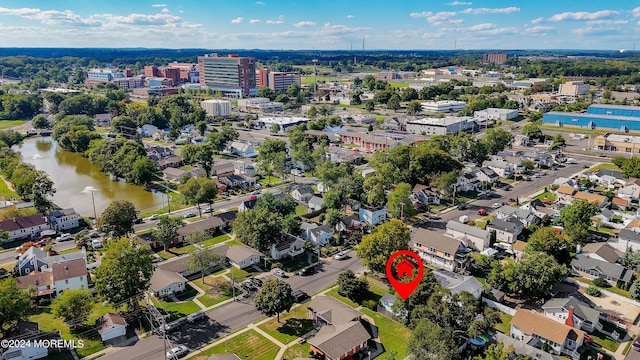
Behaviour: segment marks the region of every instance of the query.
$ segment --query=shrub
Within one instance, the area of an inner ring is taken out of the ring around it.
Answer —
[[[554,191],[558,189],[559,187],[559,185],[557,184],[552,184],[550,187],[551,190]]]
[[[318,218],[318,219],[320,223],[324,223],[325,219],[325,214],[323,213],[324,214],[320,214]]]
[[[271,264],[271,268],[272,270],[277,268],[281,268],[282,266],[283,265],[279,262],[275,262]]]
[[[368,299],[370,300],[364,300],[362,304],[365,307],[373,311],[376,311],[377,309],[377,302],[374,300]]]
[[[608,281],[603,278],[597,278],[593,280],[593,285],[600,287],[609,287],[611,286]]]
[[[588,295],[596,297],[600,297],[601,296],[601,292],[598,288],[594,287],[588,287],[585,291]]]

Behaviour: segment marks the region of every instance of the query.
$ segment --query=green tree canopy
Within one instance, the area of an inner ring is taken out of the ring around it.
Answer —
[[[55,298],[52,304],[52,310],[54,315],[63,319],[63,321],[73,327],[84,324],[87,320],[93,309],[95,302],[93,296],[89,290],[84,288],[80,289],[70,289],[66,290]]]
[[[347,270],[339,274],[337,281],[338,287],[338,293],[343,296],[344,296],[357,303],[359,303],[364,299],[368,292],[369,286],[368,281],[364,279],[360,279],[356,277],[352,270]]]
[[[556,223],[563,226],[566,233],[573,240],[575,244],[582,244],[586,243],[587,239],[588,228],[591,222],[590,218],[598,213],[599,207],[597,203],[591,203],[585,200],[574,200],[571,205],[566,206],[561,210],[560,215],[555,219]]]
[[[137,212],[133,203],[125,200],[116,200],[111,203],[104,211],[98,222],[98,225],[103,232],[113,232],[115,237],[120,237],[128,234],[133,231],[133,224],[137,216]]]
[[[280,214],[271,212],[266,208],[258,208],[238,213],[237,217],[233,224],[233,230],[239,240],[254,248],[263,250],[266,249],[279,240],[282,227]]]
[[[428,320],[421,320],[412,332],[408,342],[408,350],[413,356],[414,360],[430,360],[434,359],[443,360],[455,360],[458,356],[457,347],[455,343],[453,334],[450,328],[440,326]]]
[[[15,279],[11,278],[6,278],[0,281],[0,332],[4,333],[8,326],[12,325],[19,320],[25,319],[29,313],[32,305],[32,301],[28,292],[17,287]]]
[[[285,311],[289,311],[294,303],[291,286],[287,283],[279,279],[269,279],[264,282],[262,287],[254,297],[255,308],[267,316],[277,315],[277,321],[280,322],[279,318],[279,314]]]
[[[178,217],[160,216],[158,221],[152,232],[153,238],[163,244],[165,252],[172,243],[179,235],[178,230],[184,226],[185,224],[182,218]]]
[[[407,250],[411,235],[409,228],[399,220],[392,220],[379,226],[372,234],[364,236],[357,250],[357,256],[363,259],[363,264],[372,271],[385,274],[387,261],[392,254],[400,250]]]
[[[411,199],[412,192],[412,188],[409,184],[405,183],[400,183],[388,194],[388,211],[390,215],[396,218],[405,217],[411,217],[415,215],[416,211],[413,206]]]
[[[572,240],[566,233],[557,231],[554,227],[543,227],[536,230],[529,238],[525,251],[543,252],[552,256],[560,263],[568,263],[571,257],[570,253],[575,248]]]
[[[200,205],[205,202],[211,206],[218,194],[218,189],[217,184],[214,180],[206,178],[189,178],[186,183],[179,186],[179,192],[184,196],[189,205],[195,205],[198,209],[200,216],[202,216],[201,208]]]

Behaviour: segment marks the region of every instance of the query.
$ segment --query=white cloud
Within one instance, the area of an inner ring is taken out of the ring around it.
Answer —
[[[543,17],[539,17],[534,19],[530,22],[532,23],[535,24],[537,24],[543,21],[544,19]]]
[[[607,10],[603,10],[595,12],[566,12],[554,15],[546,21],[555,22],[573,20],[577,21],[580,20],[594,20],[606,18],[609,18],[615,15],[619,15],[619,11]]]
[[[174,25],[182,23],[182,18],[175,16],[167,14],[155,14],[151,15],[145,14],[130,14],[126,16],[117,16],[109,14],[103,14],[101,15],[95,15],[98,17],[103,17],[109,20],[111,24],[110,25],[122,24],[139,25]]]
[[[91,18],[83,18],[72,11],[68,10],[63,11],[53,10],[42,10],[38,8],[15,8],[15,9],[0,7],[0,15],[11,15],[39,21],[44,24],[51,25],[56,25],[87,26],[99,26],[100,22]]]
[[[244,18],[240,17],[238,17],[234,19],[230,22],[234,24],[239,24],[243,22]]]
[[[316,25],[316,22],[308,21],[302,21],[295,24],[294,25],[294,26],[299,28],[302,27],[312,27]]]
[[[434,14],[430,11],[424,11],[422,12],[414,12],[410,13],[410,16],[414,18],[420,18],[432,16]]]
[[[346,18],[351,19],[355,17],[352,15],[347,15]]]
[[[179,10],[179,13],[183,13],[184,11],[183,10]]]
[[[261,23],[263,21],[259,19],[252,19],[248,22],[251,24]]]
[[[467,5],[472,5],[472,2],[457,1],[453,1],[453,2],[448,3],[448,5],[453,6]]]
[[[587,21],[586,25],[623,25],[628,23],[628,20],[616,20],[611,19],[607,20],[593,20]]]
[[[432,24],[437,24],[435,25],[441,24],[456,15],[456,12],[439,12],[427,17],[427,21]]]
[[[281,14],[278,18],[279,19],[273,20],[271,19],[266,21],[267,24],[280,24],[284,23],[284,18]]]
[[[520,12],[520,8],[516,7],[508,7],[504,8],[468,8],[461,12],[461,13],[478,15],[481,14],[507,14],[516,12]]]
[[[265,2],[259,1],[255,3],[258,5],[265,5]]]
[[[526,32],[531,33],[542,33],[551,31],[555,30],[555,28],[551,26],[533,26],[535,27],[528,28],[524,31]]]
[[[470,31],[476,31],[487,30],[495,28],[497,25],[493,23],[480,23],[482,24],[477,24],[470,27],[469,28]]]
[[[164,13],[169,13],[169,9],[167,8],[163,8],[161,12]]]
[[[637,8],[634,8],[631,12],[634,17],[640,17],[640,7],[635,7]]]
[[[165,7],[168,5],[164,4],[153,4],[150,6],[155,7]]]

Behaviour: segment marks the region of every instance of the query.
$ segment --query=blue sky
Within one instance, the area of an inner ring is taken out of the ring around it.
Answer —
[[[174,0],[158,1],[136,0],[1,0],[0,5],[0,46],[13,47],[128,47],[290,49],[361,49],[364,36],[366,49],[539,49],[631,49],[637,40],[640,49],[640,2],[628,0],[528,0],[524,1],[480,0],[461,1],[409,0],[330,0],[260,1],[238,0]]]

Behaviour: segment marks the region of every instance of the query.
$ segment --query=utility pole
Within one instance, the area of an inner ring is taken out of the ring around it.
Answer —
[[[317,94],[317,64],[318,60],[317,59],[313,59],[314,69],[314,94],[313,92],[314,100]]]

